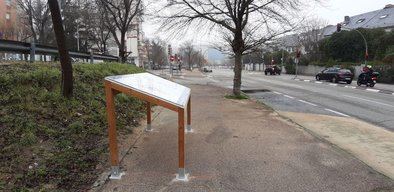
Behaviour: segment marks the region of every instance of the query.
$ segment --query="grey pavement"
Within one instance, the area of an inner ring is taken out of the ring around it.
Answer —
[[[377,172],[350,154],[324,141],[313,136],[301,128],[277,115],[274,111],[252,100],[245,100],[241,101],[224,99],[224,95],[229,93],[228,89],[211,86],[212,81],[207,78],[196,77],[190,78],[186,76],[175,80],[183,83],[192,88],[192,125],[195,133],[186,135],[186,168],[190,175],[190,181],[182,182],[174,180],[177,167],[177,115],[171,111],[155,108],[157,115],[153,122],[154,132],[143,133],[136,141],[131,152],[125,156],[121,166],[126,173],[121,180],[112,180],[100,187],[96,191],[243,191],[335,191],[353,191],[357,192],[382,191],[394,191],[394,181]],[[121,151],[131,147],[126,145]]]

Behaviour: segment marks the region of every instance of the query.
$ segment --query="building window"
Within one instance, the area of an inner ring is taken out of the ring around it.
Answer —
[[[10,14],[8,13],[7,12],[5,18],[8,20],[10,20]]]
[[[388,17],[388,14],[384,14],[386,15],[382,15],[378,18],[383,19]]]
[[[355,23],[361,23],[366,20],[365,19],[365,18],[361,19],[360,19]]]

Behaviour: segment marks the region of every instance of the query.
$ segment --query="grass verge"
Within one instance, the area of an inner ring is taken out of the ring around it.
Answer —
[[[246,94],[242,93],[240,93],[242,94],[238,96],[230,94],[228,95],[223,96],[227,99],[242,100],[249,99],[249,98]]]
[[[101,172],[103,160],[107,161],[107,124],[105,108],[105,99],[103,78],[110,75],[137,73],[142,72],[139,68],[124,64],[110,63],[101,64],[74,64],[74,96],[70,99],[63,98],[60,92],[60,86],[61,76],[59,64],[16,64],[0,66],[0,186],[0,191],[84,191],[97,179],[97,172]],[[142,102],[127,96],[120,94],[116,97],[117,115],[119,132],[130,133],[133,127],[138,126],[139,119],[144,116],[144,107]]]

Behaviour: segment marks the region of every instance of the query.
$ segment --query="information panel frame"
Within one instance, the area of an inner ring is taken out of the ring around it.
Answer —
[[[106,98],[106,105],[108,124],[108,129],[110,156],[110,160],[112,169],[110,179],[120,179],[122,175],[119,166],[119,158],[117,141],[116,122],[115,105],[114,98],[117,94],[122,93],[146,101],[147,125],[146,131],[151,131],[151,108],[152,104],[158,105],[174,111],[178,113],[178,172],[177,179],[185,181],[188,180],[188,174],[186,174],[185,165],[185,131],[192,132],[191,127],[191,89],[187,87],[149,73],[137,73],[139,74],[134,74],[105,77],[104,82]],[[187,113],[187,128],[185,129],[185,109]]]

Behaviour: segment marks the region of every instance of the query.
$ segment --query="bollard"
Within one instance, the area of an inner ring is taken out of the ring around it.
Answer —
[[[35,56],[36,48],[34,40],[33,40],[30,45],[30,62],[33,63],[35,62]]]
[[[90,63],[93,64],[94,63],[93,52],[94,51],[90,50]]]

